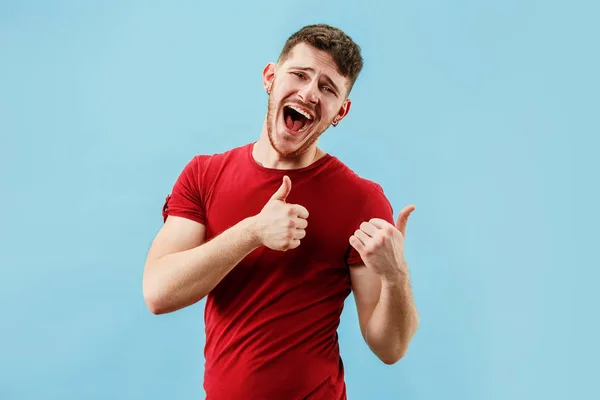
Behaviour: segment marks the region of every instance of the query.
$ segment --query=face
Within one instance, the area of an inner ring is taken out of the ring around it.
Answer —
[[[263,72],[263,81],[266,90],[270,91],[266,125],[271,146],[283,157],[298,157],[314,147],[318,138],[335,121],[340,122],[349,111],[351,102],[347,97],[348,79],[340,74],[332,57],[327,53],[304,43],[300,43],[294,47],[289,57],[284,63],[277,65],[270,63]]]

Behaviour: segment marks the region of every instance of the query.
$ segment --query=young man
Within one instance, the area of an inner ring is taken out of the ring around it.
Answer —
[[[144,296],[149,309],[156,314],[172,312],[207,298],[205,312],[206,334],[204,386],[208,399],[346,399],[344,372],[338,344],[337,329],[345,298],[354,291],[361,331],[368,346],[386,365],[396,363],[405,353],[418,324],[403,248],[406,223],[415,206],[404,207],[394,225],[392,208],[380,185],[355,175],[343,162],[317,148],[317,139],[331,125],[336,126],[349,112],[351,103],[348,96],[363,65],[359,47],[341,30],[325,25],[313,25],[302,28],[288,39],[276,64],[270,62],[263,71],[263,85],[269,96],[267,113],[259,141],[220,154],[195,156],[185,167],[163,207],[164,224],[150,248],[145,267],[143,283]]]

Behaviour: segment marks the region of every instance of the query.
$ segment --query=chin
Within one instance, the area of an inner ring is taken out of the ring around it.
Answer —
[[[303,140],[295,135],[291,135],[287,132],[283,131],[279,129],[275,129],[275,134],[272,134],[273,129],[269,135],[269,139],[272,147],[277,153],[284,157],[294,157],[300,155],[308,149],[303,149]]]
[[[284,130],[275,130],[276,134],[275,135],[269,134],[269,138],[271,145],[275,151],[283,157],[290,158],[299,157],[314,147],[321,133],[310,131],[301,137],[291,134]]]

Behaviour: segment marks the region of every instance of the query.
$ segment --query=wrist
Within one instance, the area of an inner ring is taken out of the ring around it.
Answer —
[[[390,288],[402,288],[406,287],[409,283],[408,268],[406,268],[399,270],[395,271],[392,273],[380,276],[381,281],[383,286]]]
[[[253,247],[259,247],[263,244],[259,234],[259,229],[258,229],[256,216],[252,216],[254,217],[249,217],[241,221],[241,227],[243,232],[243,236],[248,239],[248,240]]]

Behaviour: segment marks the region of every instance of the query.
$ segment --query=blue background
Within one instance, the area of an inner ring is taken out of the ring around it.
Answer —
[[[169,315],[153,316],[145,307],[140,286],[145,255],[161,223],[161,206],[181,169],[194,154],[219,152],[257,139],[267,106],[261,83],[261,68],[276,58],[286,38],[306,23],[327,22],[345,30],[362,46],[366,64],[351,96],[354,102],[350,113],[337,129],[326,132],[320,145],[361,174],[382,184],[397,213],[406,203],[418,205],[409,222],[406,252],[422,323],[406,357],[393,367],[380,363],[361,340],[353,298],[349,297],[339,331],[350,399],[585,399],[597,396],[599,316],[598,280],[599,104],[598,2],[518,1],[454,1],[216,2],[184,1],[17,1],[0,3],[0,270],[0,399],[202,399],[203,302]]]

